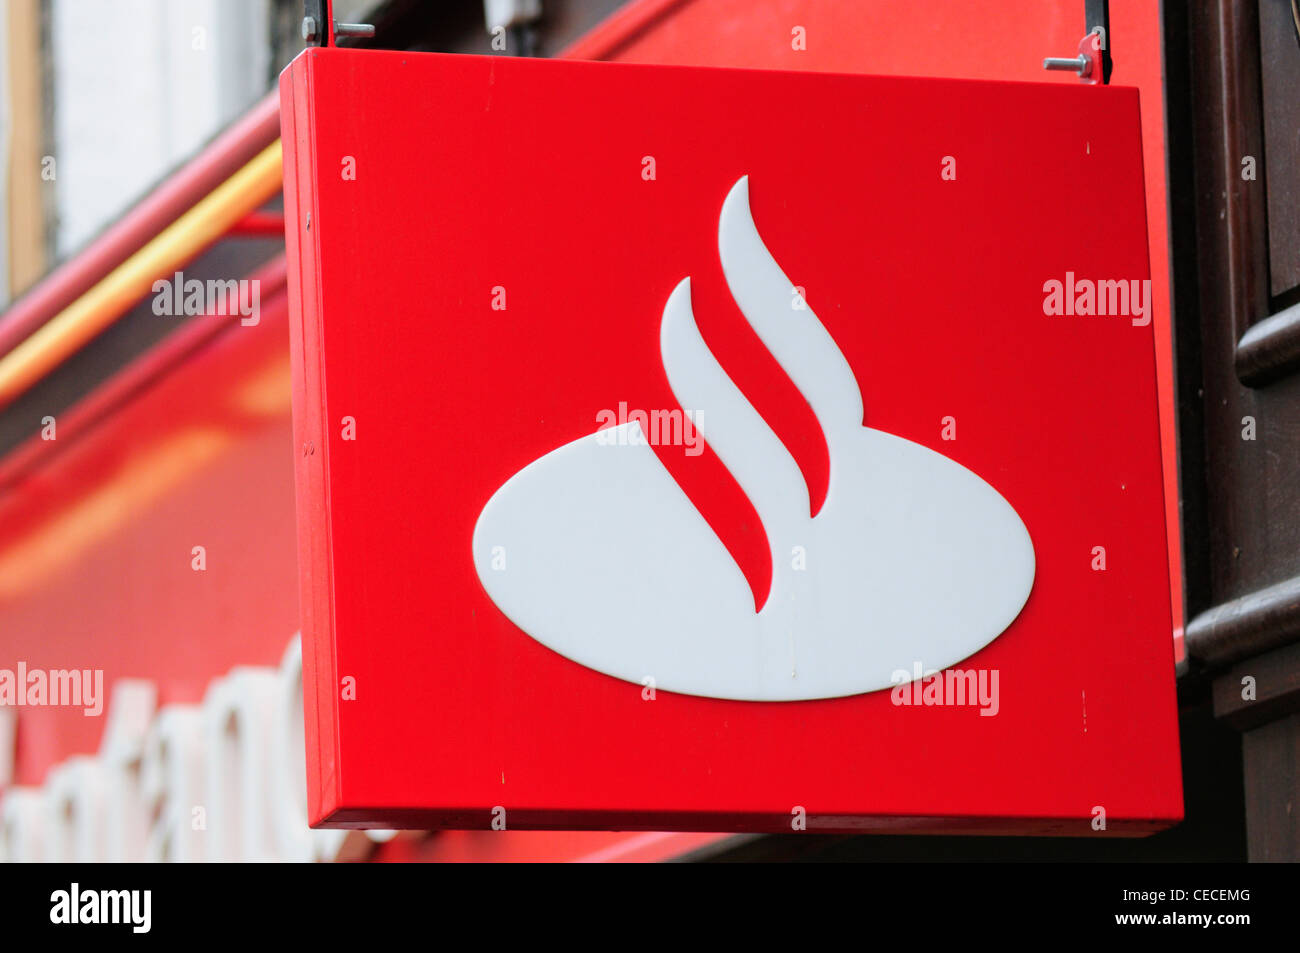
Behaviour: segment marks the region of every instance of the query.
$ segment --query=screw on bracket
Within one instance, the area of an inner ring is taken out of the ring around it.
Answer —
[[[1104,85],[1110,82],[1112,63],[1110,49],[1109,0],[1085,0],[1085,34],[1078,47],[1078,55],[1074,57],[1048,57],[1043,60],[1043,68],[1049,70],[1066,70],[1075,72],[1081,81],[1089,85]]]
[[[1081,81],[1089,85],[1103,84],[1107,81],[1105,77],[1104,53],[1106,40],[1104,32],[1100,28],[1084,36],[1079,43],[1079,55],[1073,58],[1051,57],[1043,59],[1043,68],[1047,70],[1066,70],[1075,72]]]
[[[1082,78],[1086,78],[1091,72],[1091,61],[1088,57],[1081,55],[1073,58],[1048,57],[1043,60],[1043,68],[1047,70],[1074,71]]]
[[[335,37],[349,37],[368,38],[375,36],[375,26],[367,24],[339,23],[337,21],[334,26]]]
[[[375,27],[370,24],[334,23],[334,34],[336,38],[348,37],[369,38],[375,36]],[[315,44],[323,39],[320,33],[320,28],[316,18],[309,16],[302,20],[302,39],[309,44]]]
[[[304,43],[309,46],[324,46],[329,43],[328,28],[331,13],[328,0],[303,0],[303,9],[304,17],[301,23],[301,33]]]
[[[376,29],[372,24],[342,23],[332,20],[332,8],[328,0],[304,0],[304,17],[301,24],[301,33],[305,44],[313,46],[326,46],[338,38],[369,38],[375,36]],[[332,22],[332,30],[328,29]]]

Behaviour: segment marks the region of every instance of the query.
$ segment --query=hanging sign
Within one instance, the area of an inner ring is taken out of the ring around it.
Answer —
[[[1182,816],[1137,92],[1131,89],[601,64],[317,48],[298,57],[281,79],[293,318],[294,395],[311,819],[326,826],[756,830],[940,830],[1070,834],[1147,833]]]

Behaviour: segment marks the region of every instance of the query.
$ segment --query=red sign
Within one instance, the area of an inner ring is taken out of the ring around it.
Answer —
[[[312,48],[282,78],[291,290],[310,816],[325,826],[1148,833],[1182,817],[1137,94],[1127,89],[594,64]]]

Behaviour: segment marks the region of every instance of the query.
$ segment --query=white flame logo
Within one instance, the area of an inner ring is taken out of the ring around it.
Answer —
[[[643,439],[620,440],[617,450],[601,444],[594,433],[558,448],[514,474],[488,501],[475,526],[473,550],[478,576],[494,603],[527,634],[574,661],[611,676],[680,693],[730,699],[772,701],[839,697],[888,687],[896,670],[911,671],[917,659],[934,670],[953,665],[990,643],[1015,619],[1028,597],[1035,574],[1033,543],[1017,513],[990,485],[957,463],[919,444],[862,426],[863,404],[851,367],[813,311],[790,308],[791,283],[767,250],[751,217],[747,176],[733,186],[720,212],[719,251],[726,282],[743,315],[812,407],[830,450],[830,478],[825,504],[811,519],[807,486],[792,456],[720,366],[697,330],[687,277],[673,290],[663,311],[660,355],[678,403],[701,411],[703,435],[738,482],[762,520],[772,553],[771,592],[759,612],[740,568]],[[791,568],[794,546],[806,553],[806,569]]]

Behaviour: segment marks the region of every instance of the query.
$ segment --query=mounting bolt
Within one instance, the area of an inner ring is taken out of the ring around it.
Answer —
[[[334,26],[334,32],[336,37],[353,37],[368,38],[375,36],[375,27],[370,24],[364,24],[342,23],[336,22]]]
[[[1072,71],[1081,77],[1088,77],[1091,72],[1092,62],[1089,57],[1082,55],[1074,58],[1066,58],[1048,57],[1043,60],[1043,68],[1047,70]]]
[[[303,19],[301,29],[302,39],[306,42],[312,42],[316,40],[318,35],[318,24],[314,17],[308,16]]]

